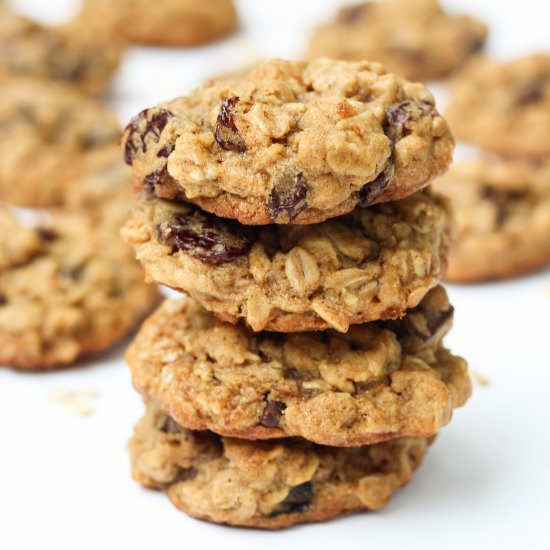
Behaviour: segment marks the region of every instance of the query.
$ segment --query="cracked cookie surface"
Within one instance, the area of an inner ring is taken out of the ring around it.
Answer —
[[[147,0],[84,0],[80,18],[83,24],[105,31],[117,38],[130,43],[175,46],[189,46],[206,43],[223,37],[235,31],[238,23],[236,11],[232,0],[157,0],[153,2]]]
[[[88,168],[90,157],[105,148],[111,148],[120,140],[120,131],[115,116],[104,106],[61,85],[29,79],[14,79],[3,83],[0,104],[0,123],[2,130],[0,137],[0,200],[22,206],[49,206],[63,203],[68,189]]]
[[[530,162],[496,158],[482,158],[455,164],[444,178],[436,182],[435,187],[451,198],[457,221],[457,237],[451,248],[446,279],[457,282],[471,282],[511,277],[527,273],[550,264],[550,160]]]
[[[220,79],[206,84],[186,96],[143,111],[129,123],[123,136],[124,158],[132,167],[137,185],[148,189],[162,198],[187,200],[218,216],[236,219],[245,224],[312,224],[349,212],[358,204],[365,206],[402,198],[427,185],[447,168],[451,160],[454,144],[446,123],[436,110],[433,96],[422,84],[412,83],[388,73],[378,63],[336,61],[321,59],[310,63],[269,60],[239,78]]]
[[[375,59],[385,64],[388,69],[413,80],[426,80],[442,78],[457,68],[471,55],[482,47],[487,35],[487,28],[483,23],[464,15],[452,15],[443,11],[437,0],[386,0],[366,2],[342,8],[334,21],[321,26],[314,33],[310,46],[310,57],[327,56],[340,59]]]
[[[267,439],[298,436],[319,444],[343,447],[371,444],[398,437],[430,437],[450,421],[453,408],[464,405],[471,391],[465,360],[452,355],[442,347],[442,339],[452,324],[452,308],[442,287],[437,287],[428,294],[417,308],[410,310],[402,320],[352,326],[346,335],[333,331],[293,334],[255,333],[243,326],[221,322],[191,299],[167,300],[145,323],[127,352],[126,359],[131,368],[134,387],[146,398],[187,428],[213,431],[221,435],[249,439]]]
[[[60,27],[48,27],[9,12],[5,9],[0,8],[0,46],[2,53],[0,57],[0,75],[27,77],[60,82],[76,88],[86,94],[99,95],[105,92],[120,61],[120,47],[113,41],[107,41],[98,33],[90,31],[87,25],[70,24]]]
[[[550,54],[535,54],[503,63],[496,63],[484,58],[472,61],[456,79],[446,115],[457,138],[503,155],[514,157],[537,158],[550,155]]]
[[[140,266],[134,261],[128,248],[118,237],[117,232],[110,226],[103,227],[83,214],[51,214],[34,227],[23,226],[9,210],[0,209],[0,363],[23,369],[49,369],[73,363],[80,357],[98,353],[107,349],[121,340],[158,304],[160,297],[156,288],[145,284]]]
[[[129,445],[133,478],[143,485],[164,491],[176,507],[194,517],[218,523],[274,529],[288,527],[296,523],[320,521],[363,510],[377,510],[385,506],[394,492],[411,480],[413,473],[421,464],[429,443],[426,439],[398,439],[374,445],[343,449],[315,445],[296,438],[272,442],[255,442],[221,437],[209,432],[194,432],[183,428],[150,405],[145,415],[137,424]]]
[[[232,220],[224,220],[205,213],[191,205],[166,201],[144,194],[138,202],[122,231],[124,239],[132,246],[149,279],[188,293],[220,318],[230,322],[243,318],[255,330],[294,332],[332,328],[345,332],[351,324],[401,316],[407,308],[415,307],[444,274],[451,233],[450,205],[444,197],[425,190],[399,201],[356,209],[350,214],[315,225],[274,225],[258,227],[243,226]]]

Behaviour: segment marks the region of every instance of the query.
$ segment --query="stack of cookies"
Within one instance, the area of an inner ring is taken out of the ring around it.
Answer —
[[[451,253],[448,280],[460,282],[472,282],[510,277],[524,274],[550,265],[550,54],[533,54],[503,63],[479,59],[467,66],[453,84],[453,93],[448,110],[449,120],[457,137],[482,149],[473,157],[456,164],[445,178],[438,182],[439,188],[453,199],[457,214],[458,234]]]
[[[164,490],[176,506],[192,516],[220,523],[275,528],[383,506],[394,491],[410,480],[434,436],[471,394],[466,363],[443,348],[442,339],[451,326],[453,310],[439,282],[445,271],[452,226],[447,199],[424,187],[449,166],[454,142],[427,89],[388,73],[378,63],[317,60],[310,63],[269,60],[243,76],[213,81],[186,96],[144,111],[130,121],[123,138],[124,155],[141,195],[121,233],[145,268],[147,277],[189,296],[167,300],[145,323],[127,353],[135,386],[148,406],[130,444],[134,478],[143,485]]]

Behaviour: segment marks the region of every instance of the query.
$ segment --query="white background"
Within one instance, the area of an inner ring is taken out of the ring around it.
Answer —
[[[550,271],[512,282],[448,288],[456,310],[455,326],[447,341],[451,348],[468,359],[472,369],[488,378],[490,385],[475,388],[474,396],[464,409],[457,410],[451,424],[443,430],[411,484],[397,494],[386,509],[317,525],[302,526],[277,533],[222,527],[196,521],[175,510],[163,495],[142,489],[130,480],[125,443],[143,409],[122,359],[123,345],[101,361],[83,364],[81,368],[49,374],[23,374],[0,368],[0,550],[109,548],[150,549],[201,548],[282,550],[307,546],[312,549],[336,548],[431,549],[497,548],[550,549]],[[338,2],[327,0],[248,0],[239,2],[244,27],[238,36],[214,45],[184,51],[140,48],[129,51],[115,85],[112,101],[123,122],[144,107],[180,94],[206,77],[243,67],[264,56],[299,57],[307,42],[308,28],[332,14]],[[457,0],[444,3],[451,8],[477,14],[492,25],[489,52],[503,58],[539,49],[550,51],[550,3],[546,0],[499,1]],[[73,416],[49,397],[51,390],[96,389],[99,395],[88,400],[95,410],[89,417]],[[21,9],[51,22],[69,17],[76,4],[71,0],[21,0],[12,2]]]

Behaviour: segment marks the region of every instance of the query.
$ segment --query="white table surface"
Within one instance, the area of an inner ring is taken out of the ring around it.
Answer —
[[[411,484],[396,495],[385,510],[274,533],[216,526],[191,519],[174,509],[162,494],[144,490],[130,480],[125,444],[142,409],[140,399],[132,389],[128,370],[122,359],[124,345],[101,360],[87,363],[80,368],[49,374],[23,374],[0,368],[0,550],[171,549],[256,549],[335,548],[432,549],[497,548],[550,549],[550,271],[511,282],[460,287],[447,286],[456,309],[455,326],[446,343],[469,360],[472,370],[488,378],[489,385],[476,387],[472,399],[464,409],[457,410],[451,424],[443,430]],[[185,51],[138,48],[128,51],[111,99],[123,122],[146,106],[177,95],[209,76],[243,67],[264,56],[299,57],[305,45],[307,29],[333,12],[339,2],[327,0],[240,0],[244,30],[237,36],[217,44]],[[550,50],[550,2],[546,0],[501,1],[457,0],[445,2],[449,7],[477,14],[492,25],[489,52],[503,58],[537,50]],[[62,21],[76,8],[74,0],[12,0],[20,9],[48,21]],[[72,415],[49,395],[59,390],[97,390],[98,396],[86,399],[95,411],[86,417]]]

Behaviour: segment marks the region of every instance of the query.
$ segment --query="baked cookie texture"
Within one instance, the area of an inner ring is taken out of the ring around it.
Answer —
[[[449,201],[442,196],[425,189],[400,201],[356,209],[350,214],[315,225],[274,225],[259,227],[245,227],[234,221],[216,218],[189,204],[170,202],[143,193],[122,230],[123,238],[133,246],[137,258],[145,269],[146,278],[187,293],[220,318],[233,323],[242,318],[256,331],[299,332],[332,328],[344,332],[353,324],[402,316],[406,309],[415,307],[444,274],[452,230]]]
[[[237,14],[232,0],[157,0],[153,3],[149,0],[84,0],[80,18],[82,23],[101,30],[117,38],[130,43],[172,46],[191,46],[205,43],[222,38],[236,30],[238,23]]]
[[[374,445],[345,449],[319,446],[297,439],[288,439],[275,442],[256,442],[220,437],[209,432],[193,432],[182,427],[150,405],[145,415],[138,423],[129,445],[134,479],[143,485],[164,491],[176,507],[195,517],[219,523],[273,529],[286,527],[303,522],[320,521],[367,509],[376,510],[386,505],[393,492],[408,483],[423,460],[429,441],[425,439],[398,439]]]
[[[505,63],[498,63],[482,58],[477,59],[468,64],[455,80],[450,101],[446,115],[457,138],[505,156],[521,157],[534,159],[545,156],[550,156],[550,54],[540,54],[528,55]]]
[[[309,54],[311,58],[327,56],[333,58],[354,60],[375,59],[383,63],[391,71],[414,80],[429,80],[443,78],[463,64],[468,57],[481,49],[487,36],[487,27],[476,19],[463,15],[453,15],[445,12],[437,0],[386,0],[382,1],[370,1],[342,8],[335,20],[317,28],[312,37]]]
[[[255,333],[241,325],[232,325],[219,321],[190,298],[166,301],[145,323],[126,354],[134,385],[147,401],[151,401],[180,424],[195,430],[211,430],[217,434],[248,439],[265,439],[298,436],[319,444],[343,447],[370,444],[399,437],[423,437],[435,435],[451,418],[452,409],[465,403],[471,391],[466,362],[443,349],[441,340],[452,325],[452,308],[442,287],[437,287],[428,294],[417,308],[410,310],[402,320],[352,326],[345,335],[334,331],[293,334]]]
[[[21,224],[7,208],[0,209],[0,363],[22,369],[44,370],[74,363],[78,358],[102,352],[123,339],[161,300],[157,289],[144,283],[140,267],[133,259],[127,246],[119,239],[111,226],[104,227],[82,213],[51,214],[35,227],[27,227]]]
[[[103,94],[108,88],[112,77],[119,64],[122,50],[116,40],[108,40],[100,33],[90,31],[89,25],[72,23],[61,27],[48,27],[10,12],[4,8],[0,8],[0,47],[2,51],[0,58],[0,76],[17,76],[56,81],[75,88],[86,94],[97,95]]]
[[[88,170],[91,158],[104,148],[111,148],[120,140],[120,130],[114,114],[106,107],[60,84],[30,79],[22,78],[9,80],[3,83],[0,101],[0,124],[2,128],[0,135],[0,200],[22,206],[49,206],[63,204],[68,189]]]
[[[454,143],[445,120],[438,114],[432,94],[421,84],[409,82],[385,71],[382,65],[365,61],[350,62],[321,59],[310,63],[268,60],[240,78],[219,79],[206,84],[186,96],[143,111],[128,124],[123,137],[124,154],[134,173],[137,186],[147,188],[161,198],[186,200],[220,217],[234,218],[245,224],[312,224],[349,212],[358,204],[364,206],[403,198],[427,185],[450,165]]]
[[[435,187],[452,199],[457,221],[457,237],[451,249],[447,280],[455,282],[473,282],[517,276],[550,265],[550,159],[544,159],[531,162],[487,157],[455,164],[447,175],[435,183]]]

